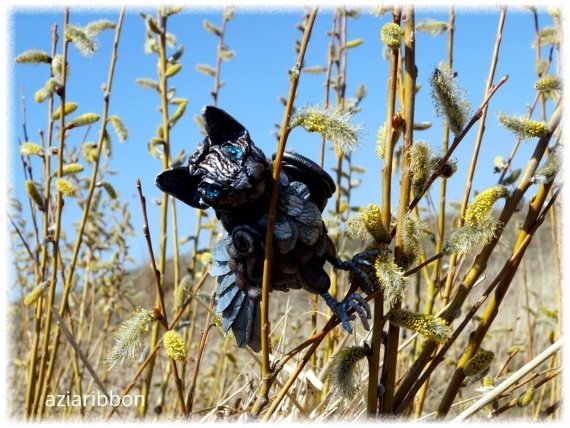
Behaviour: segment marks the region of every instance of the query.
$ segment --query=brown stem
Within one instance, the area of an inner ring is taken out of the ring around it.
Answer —
[[[143,194],[140,179],[137,179],[136,185],[139,196],[143,217],[143,233],[146,241],[150,259],[150,264],[152,271],[158,299],[160,303],[160,312],[163,318],[164,319],[160,320],[163,325],[168,325],[165,303],[164,302],[164,294],[161,285],[161,274],[157,268],[156,265],[148,223],[148,220],[146,206],[146,199]]]
[[[413,131],[417,70],[415,60],[415,15],[414,8],[410,6],[405,6],[403,15],[404,27],[405,74],[404,79],[404,110],[405,130],[403,140],[401,174],[400,192],[397,225],[398,230],[403,230],[403,225],[407,214],[411,188],[410,163],[410,152],[413,142]],[[397,325],[389,323],[388,332],[388,341],[386,349],[386,361],[382,370],[382,383],[386,389],[382,399],[382,414],[392,414],[394,399],[396,374],[398,369],[398,346],[400,329]],[[396,234],[394,258],[396,264],[400,266],[404,249],[403,234]],[[397,301],[392,307],[397,309],[401,306],[401,302]]]
[[[400,49],[391,49],[390,54],[388,85],[387,113],[385,124],[386,134],[385,138],[386,144],[384,158],[384,166],[382,170],[382,224],[391,225],[391,192],[392,170],[395,142],[395,134],[393,123],[397,91],[398,75],[398,59],[400,55]],[[368,360],[369,364],[369,386],[367,394],[367,413],[369,417],[376,415],[378,408],[378,392],[380,357],[380,349],[382,344],[384,307],[384,295],[380,292],[374,299],[374,324],[371,341],[371,356]],[[394,8],[393,15],[393,23],[400,25],[401,17],[401,8]]]
[[[207,312],[206,318],[202,332],[201,332],[199,344],[196,353],[193,370],[187,395],[187,400],[186,404],[187,410],[187,414],[191,413],[193,409],[195,388],[196,386],[199,369],[203,354],[210,329],[212,325],[211,322],[211,313]],[[215,292],[212,292],[210,299],[210,308],[213,312],[215,304]]]
[[[43,336],[38,378],[38,387],[34,402],[34,409],[33,413],[37,415],[38,409],[40,409],[40,417],[44,406],[41,399],[42,395],[42,390],[47,390],[47,386],[49,379],[46,375],[49,352],[49,347],[51,336],[52,318],[53,316],[50,310],[55,300],[55,293],[57,281],[57,274],[59,259],[59,245],[61,230],[61,224],[64,200],[62,193],[58,190],[56,197],[55,228],[52,245],[52,262],[50,283]],[[63,177],[63,164],[64,162],[63,153],[65,141],[65,133],[61,131],[59,137],[58,153],[57,178]],[[67,49],[69,41],[65,39],[63,43],[62,63],[66,65],[67,57]],[[65,101],[65,89],[59,93],[60,101],[60,107],[63,112]],[[66,87],[67,69],[64,65],[62,68],[62,80],[61,84]],[[65,8],[64,13],[64,25],[67,25],[69,21],[69,8]],[[60,122],[60,129],[64,129],[65,125],[65,115],[61,113]],[[56,335],[57,342],[60,335]],[[45,187],[49,186],[48,180]],[[46,202],[46,211],[48,211],[47,206]]]
[[[275,221],[281,166],[286,143],[290,130],[290,121],[301,68],[303,63],[306,50],[318,9],[314,8],[311,13],[305,30],[296,64],[291,75],[291,85],[282,123],[280,137],[273,166],[273,173],[267,221],[267,229],[265,243],[265,254],[263,274],[261,306],[261,337],[262,383],[257,400],[252,410],[252,414],[257,414],[266,402],[269,391],[269,380],[271,373],[269,358],[270,347],[269,336],[270,329],[269,312],[269,296],[272,265],[273,233]]]

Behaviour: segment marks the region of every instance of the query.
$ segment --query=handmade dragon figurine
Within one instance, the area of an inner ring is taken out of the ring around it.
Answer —
[[[255,352],[260,350],[260,304],[266,231],[273,163],[252,141],[246,128],[223,110],[207,105],[202,111],[207,136],[191,155],[187,166],[169,168],[158,175],[154,181],[159,189],[193,207],[203,209],[212,207],[228,234],[213,250],[214,265],[209,273],[217,278],[217,311],[221,312],[224,333],[231,327],[239,347],[248,344]],[[359,265],[370,265],[359,253],[349,262],[337,258],[335,245],[329,237],[321,215],[328,200],[337,189],[332,178],[315,163],[297,153],[285,152],[279,182],[278,201],[274,231],[273,266],[271,274],[271,290],[288,291],[292,289],[303,289],[311,293],[321,295],[347,331],[352,333],[350,322],[356,316],[347,312],[352,308],[362,321],[365,328],[369,330],[370,307],[360,294],[350,293],[340,303],[329,293],[330,279],[323,267],[326,262],[339,269],[353,272],[350,276],[367,293],[372,292],[372,285]]]

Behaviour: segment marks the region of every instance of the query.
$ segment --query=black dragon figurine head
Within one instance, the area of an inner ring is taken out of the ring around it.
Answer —
[[[159,189],[195,208],[205,209],[211,207],[217,212],[224,212],[254,203],[265,195],[270,179],[269,163],[263,152],[255,146],[245,127],[224,111],[212,106],[206,106],[201,110],[207,136],[190,156],[187,166],[170,168],[162,172],[156,177],[155,182]]]

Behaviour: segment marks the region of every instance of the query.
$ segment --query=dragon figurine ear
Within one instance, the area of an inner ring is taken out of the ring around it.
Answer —
[[[162,191],[170,195],[195,208],[205,208],[200,205],[200,194],[196,191],[201,178],[190,174],[187,166],[166,169],[156,176],[155,181],[156,186]]]
[[[201,114],[204,121],[206,130],[212,144],[217,145],[241,136],[248,131],[245,127],[231,116],[223,110],[212,106],[205,106],[202,110]]]

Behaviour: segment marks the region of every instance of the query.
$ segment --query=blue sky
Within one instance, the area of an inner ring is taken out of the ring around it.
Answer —
[[[228,24],[225,42],[236,54],[234,60],[222,63],[222,78],[226,83],[219,93],[218,104],[248,128],[254,142],[269,156],[275,151],[274,123],[281,123],[284,108],[277,98],[288,94],[289,83],[286,71],[295,63],[294,40],[302,35],[294,24],[301,22],[302,10],[290,8],[284,11],[236,10],[235,18]],[[135,78],[156,76],[157,56],[144,54],[145,26],[139,12],[155,13],[152,9],[130,6],[124,21],[109,112],[119,115],[130,131],[129,141],[121,145],[114,136],[113,155],[108,167],[119,171],[116,175],[107,177],[124,201],[130,205],[137,237],[131,241],[131,255],[140,263],[149,258],[141,231],[142,219],[135,183],[139,178],[148,201],[162,195],[152,182],[161,168],[161,161],[149,155],[147,144],[161,120],[158,95],[135,84]],[[357,86],[364,82],[368,93],[354,121],[363,124],[361,146],[353,158],[353,163],[368,168],[362,184],[351,196],[354,206],[380,201],[382,163],[375,154],[376,132],[385,119],[388,62],[382,58],[383,47],[379,36],[380,28],[391,18],[372,16],[364,6],[359,17],[348,22],[348,40],[363,38],[363,44],[348,51],[347,95],[352,97]],[[508,73],[509,79],[492,99],[473,188],[479,191],[496,183],[498,176],[492,173],[494,156],[508,157],[516,138],[497,124],[496,111],[525,114],[535,95],[533,85],[537,78],[534,69],[535,53],[531,45],[534,39],[533,15],[527,10],[510,8],[506,18],[495,82]],[[57,22],[61,35],[63,24],[63,8],[47,10],[12,9],[8,15],[11,37],[8,64],[12,80],[8,91],[10,164],[9,180],[17,197],[24,199],[22,168],[18,158],[18,139],[23,139],[20,92],[23,85],[26,101],[29,140],[39,144],[38,130],[47,127],[46,104],[36,104],[33,98],[35,91],[43,86],[50,74],[47,66],[13,65],[13,58],[24,50],[35,48],[51,52],[51,27]],[[184,47],[183,68],[169,83],[176,87],[176,96],[190,99],[185,115],[171,133],[173,155],[183,148],[189,155],[203,138],[192,117],[205,105],[212,103],[213,79],[198,72],[194,66],[199,63],[214,65],[217,39],[202,28],[204,18],[218,26],[221,21],[221,9],[191,9],[169,19],[168,29]],[[474,111],[482,100],[497,30],[499,11],[497,6],[482,10],[456,9],[454,69],[458,74],[458,84],[466,90]],[[105,31],[98,36],[100,48],[93,58],[83,58],[71,44],[68,61],[71,69],[67,90],[67,100],[79,103],[77,113],[102,112],[102,84],[107,78],[114,31]],[[418,81],[423,86],[416,100],[416,120],[433,122],[431,130],[415,133],[415,139],[425,139],[438,149],[442,136],[442,118],[435,117],[428,82],[429,75],[439,62],[446,59],[447,35],[433,37],[420,32],[416,37]],[[306,66],[325,65],[332,19],[331,10],[322,10],[317,17],[305,61]],[[448,181],[450,201],[461,198],[476,132],[474,128],[456,152],[460,171]],[[324,75],[301,74],[295,106],[320,103],[324,100]],[[321,137],[296,128],[289,137],[288,147],[317,161]],[[100,18],[117,21],[118,9],[95,9],[91,12],[71,7],[69,23],[83,25]],[[193,234],[195,226],[193,209],[180,203],[178,207],[179,231],[181,236]],[[416,24],[427,17],[447,21],[447,8],[418,9],[416,13]],[[158,249],[159,206],[148,203],[148,213],[154,244]],[[523,167],[534,145],[532,141],[523,142],[514,162],[514,167]],[[79,220],[80,213],[71,199],[65,208],[64,225]],[[83,139],[85,128],[71,131],[68,144],[78,146]],[[543,8],[539,17],[540,27],[552,25],[552,19]],[[333,152],[327,151],[326,168],[333,166]],[[98,129],[95,125],[86,141],[96,140]],[[91,175],[87,164],[83,175]],[[550,71],[556,71],[556,60]]]

